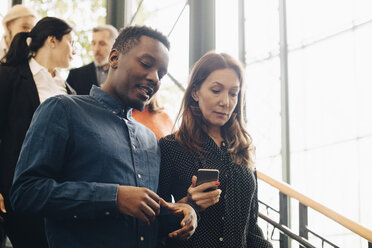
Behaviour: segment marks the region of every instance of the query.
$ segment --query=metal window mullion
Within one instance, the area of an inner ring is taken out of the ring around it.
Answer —
[[[286,0],[279,0],[279,16],[280,52],[280,71],[281,93],[281,140],[282,148],[281,146],[282,164],[282,180],[290,185],[290,141],[289,118],[289,107],[288,84],[288,53],[287,36],[286,13]],[[290,218],[291,208],[289,199],[287,199],[288,203],[287,208],[288,228],[291,224]],[[291,243],[289,243],[287,247],[291,247]]]

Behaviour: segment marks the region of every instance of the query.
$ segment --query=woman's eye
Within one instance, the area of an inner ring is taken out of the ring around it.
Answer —
[[[214,89],[210,90],[215,94],[217,94],[221,91],[217,90],[212,90]]]

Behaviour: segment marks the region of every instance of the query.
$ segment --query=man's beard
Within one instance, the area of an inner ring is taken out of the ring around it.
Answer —
[[[107,64],[108,64],[108,58],[105,58],[105,59],[99,62],[95,60],[94,62],[96,66],[103,66]]]

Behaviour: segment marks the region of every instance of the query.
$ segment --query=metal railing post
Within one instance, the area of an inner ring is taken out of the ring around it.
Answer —
[[[308,238],[308,232],[307,228],[308,222],[308,207],[304,205],[301,203],[299,203],[299,235],[307,240]],[[300,248],[304,248],[304,247],[300,245]]]
[[[279,211],[280,217],[280,221],[279,223],[288,227],[288,199],[287,195],[283,194],[284,193],[279,192],[279,200],[280,206]],[[289,240],[287,236],[281,233],[280,234],[280,248],[288,248],[289,246]]]

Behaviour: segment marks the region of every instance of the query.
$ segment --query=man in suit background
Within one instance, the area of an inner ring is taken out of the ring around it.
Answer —
[[[84,95],[88,95],[93,84],[99,86],[106,80],[108,73],[109,66],[108,63],[108,59],[110,51],[118,35],[117,29],[111,25],[100,25],[94,28],[93,29],[92,42],[91,44],[94,57],[94,61],[87,65],[71,70],[67,79],[67,82],[75,89],[77,94]]]

